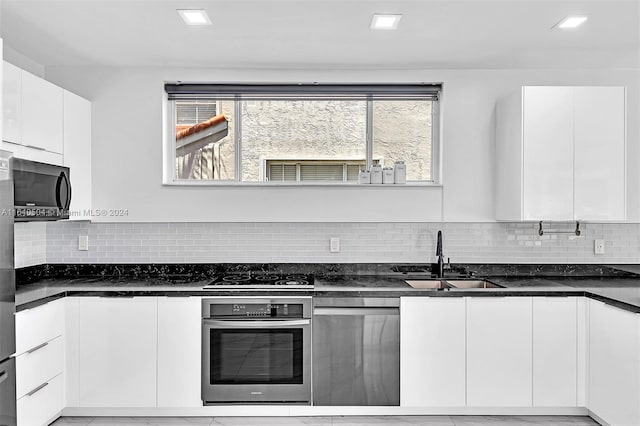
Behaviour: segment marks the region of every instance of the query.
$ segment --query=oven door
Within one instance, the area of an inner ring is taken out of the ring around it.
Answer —
[[[311,350],[310,319],[280,320],[225,320],[203,319],[203,357],[202,398],[205,405],[219,403],[293,403],[310,404],[311,396],[310,376],[310,356]]]

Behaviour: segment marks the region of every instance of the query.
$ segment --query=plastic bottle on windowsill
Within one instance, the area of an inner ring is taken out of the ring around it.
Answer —
[[[406,166],[404,162],[405,161],[396,161],[394,164],[394,183],[397,184],[405,184],[406,182]]]
[[[370,183],[373,184],[381,184],[383,183],[382,174],[382,166],[379,164],[375,164],[371,166],[370,179]]]

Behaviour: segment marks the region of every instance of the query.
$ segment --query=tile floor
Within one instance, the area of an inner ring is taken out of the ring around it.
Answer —
[[[598,426],[597,422],[588,417],[574,416],[332,416],[326,417],[177,417],[63,417],[54,422],[52,426],[97,426],[101,425],[126,426],[186,426],[190,425],[213,426],[260,426],[264,425],[283,426],[367,426],[371,425],[404,426],[416,425],[433,426],[529,426],[533,425],[542,426]]]

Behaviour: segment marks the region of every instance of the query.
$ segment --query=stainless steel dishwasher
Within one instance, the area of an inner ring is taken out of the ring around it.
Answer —
[[[381,406],[399,405],[399,337],[400,331],[399,298],[314,298],[312,328],[312,365],[313,373],[312,384],[314,405],[335,406],[360,406],[364,405]]]

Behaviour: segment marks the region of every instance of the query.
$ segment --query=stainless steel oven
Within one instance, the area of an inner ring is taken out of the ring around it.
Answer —
[[[202,341],[203,345],[202,364],[202,399],[204,404],[229,403],[282,403],[311,404],[311,298],[220,298],[216,299],[203,299]]]

